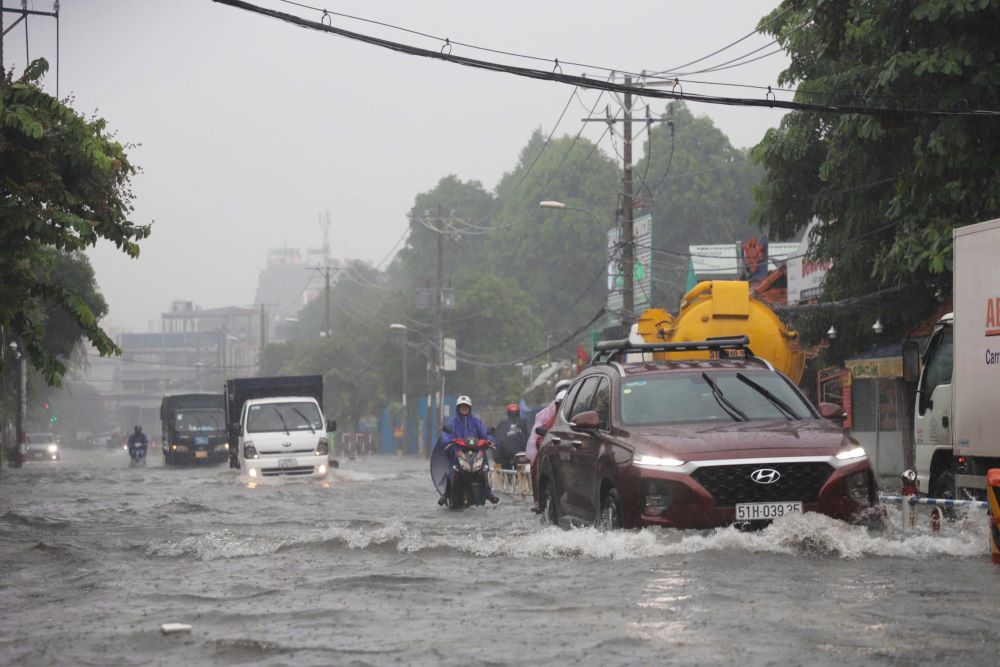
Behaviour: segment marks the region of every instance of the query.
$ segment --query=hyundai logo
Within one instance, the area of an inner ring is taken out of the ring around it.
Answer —
[[[769,485],[777,482],[781,476],[777,470],[771,469],[757,469],[751,473],[750,478],[754,483]]]

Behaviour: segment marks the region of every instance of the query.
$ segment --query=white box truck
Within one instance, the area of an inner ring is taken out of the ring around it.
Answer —
[[[922,369],[917,342],[908,340],[903,347],[904,377],[918,380],[914,417],[915,458],[920,491],[933,497],[956,498],[985,498],[987,470],[1000,466],[1000,219],[954,229],[953,235],[953,311],[938,320],[923,356]]]
[[[324,478],[329,470],[329,453],[328,432],[336,431],[336,421],[324,419],[322,408],[323,381],[320,375],[262,378],[228,379],[225,388],[226,416],[229,427],[231,467],[239,467],[244,477],[252,481],[268,477],[298,476],[312,478]]]

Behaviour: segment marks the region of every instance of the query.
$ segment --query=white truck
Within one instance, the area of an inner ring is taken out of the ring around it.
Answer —
[[[252,482],[266,477],[285,476],[324,478],[329,470],[329,452],[328,433],[336,430],[336,421],[324,419],[322,408],[322,376],[316,376],[232,379],[227,381],[225,391],[227,421],[229,425],[231,465],[240,469],[244,477]]]
[[[918,343],[909,340],[903,344],[904,378],[918,380],[914,414],[915,461],[920,492],[942,498],[984,498],[987,470],[1000,467],[1000,219],[954,229],[953,235],[953,312],[942,317],[937,323],[928,343],[921,368]]]

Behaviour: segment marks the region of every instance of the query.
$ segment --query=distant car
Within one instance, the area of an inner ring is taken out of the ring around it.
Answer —
[[[706,528],[736,524],[761,524],[795,512],[817,512],[847,521],[863,520],[877,501],[876,479],[864,449],[831,420],[843,421],[844,413],[836,404],[822,403],[818,411],[788,378],[748,350],[745,338],[682,344],[632,345],[625,341],[598,344],[598,361],[575,379],[551,428],[545,435],[539,454],[540,509],[551,523],[599,522],[611,527],[661,526],[683,528]],[[698,360],[619,361],[630,351],[648,351],[655,348],[662,357],[670,351],[710,350],[718,358]]]
[[[48,432],[26,433],[26,442],[24,446],[24,457],[26,461],[58,461],[60,458],[60,447],[54,434]]]

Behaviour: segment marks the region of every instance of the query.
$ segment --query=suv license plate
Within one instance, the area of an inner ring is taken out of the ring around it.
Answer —
[[[296,467],[297,463],[297,459],[293,458],[278,459],[278,468],[289,468]]]
[[[195,453],[195,457],[198,458],[207,458],[208,456],[208,452],[206,451],[196,451]]]
[[[735,505],[736,513],[736,521],[772,520],[793,513],[802,513],[803,509],[802,502],[798,501],[786,502],[744,503]]]

